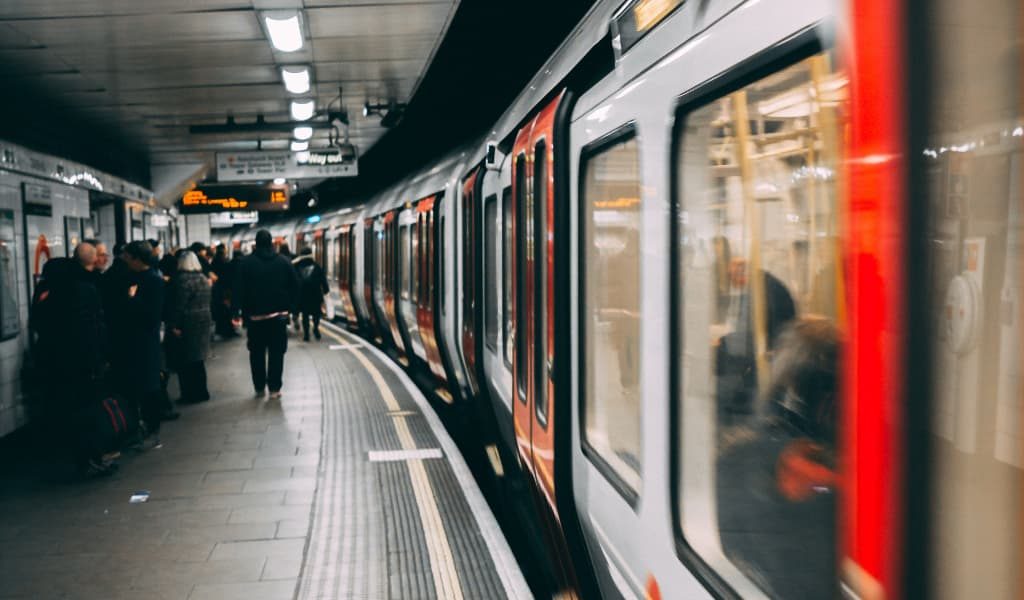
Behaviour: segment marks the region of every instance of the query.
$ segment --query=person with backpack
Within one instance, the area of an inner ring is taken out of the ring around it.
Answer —
[[[324,296],[329,293],[329,287],[323,268],[313,259],[311,248],[306,247],[301,250],[299,257],[293,261],[299,280],[299,297],[298,308],[301,313],[304,341],[310,341],[310,317],[312,317],[313,325],[313,332],[317,340],[321,339],[319,327]]]
[[[254,253],[242,259],[235,274],[233,298],[247,324],[251,374],[255,392],[258,397],[263,395],[265,388],[269,388],[271,399],[277,399],[281,395],[284,355],[287,349],[287,329],[289,313],[296,300],[298,289],[298,280],[294,269],[288,260],[275,252],[270,233],[264,229],[257,231]]]

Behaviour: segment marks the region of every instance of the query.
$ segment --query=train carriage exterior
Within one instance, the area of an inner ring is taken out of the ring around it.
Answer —
[[[952,0],[940,0],[928,13],[919,2],[772,0],[599,2],[485,139],[423,171],[443,171],[444,183],[416,187],[416,174],[367,203],[346,221],[352,236],[352,310],[368,332],[471,406],[491,406],[506,465],[527,477],[567,592],[628,598],[765,597],[1018,597],[1021,554],[1015,535],[1021,528],[1020,316],[1021,8],[1012,0],[986,0],[969,10]],[[908,66],[915,52],[928,57],[915,71]]]

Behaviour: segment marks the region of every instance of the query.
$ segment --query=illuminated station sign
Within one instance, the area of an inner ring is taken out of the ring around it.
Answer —
[[[289,204],[289,194],[287,186],[267,185],[200,185],[184,194],[181,203],[181,212],[185,214],[214,213],[240,211],[259,211],[263,212],[288,210]]]

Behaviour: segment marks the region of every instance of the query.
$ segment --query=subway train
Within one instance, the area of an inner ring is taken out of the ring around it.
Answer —
[[[1024,384],[1022,380],[1022,49],[1024,9],[1019,1],[812,0],[599,1],[487,134],[358,204],[318,218],[272,225],[276,242],[312,248],[332,279],[329,314],[386,351],[428,386],[442,408],[493,418],[503,468],[524,476],[565,596],[620,598],[1020,598],[1021,563]],[[254,228],[224,239],[238,248],[251,242]]]

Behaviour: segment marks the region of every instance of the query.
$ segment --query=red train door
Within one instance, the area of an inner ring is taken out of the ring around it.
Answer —
[[[382,287],[385,314],[395,346],[400,354],[405,354],[405,349],[399,323],[396,299],[396,287],[398,283],[398,262],[396,254],[398,209],[388,212],[384,217],[383,241],[384,279]]]
[[[367,319],[375,337],[380,335],[377,330],[377,320],[375,315],[373,285],[375,275],[377,268],[375,257],[375,241],[374,218],[366,218],[364,222],[364,243],[363,253],[364,259],[363,286],[364,300],[366,307]]]
[[[430,370],[441,383],[447,381],[439,349],[436,328],[438,321],[435,317],[434,306],[435,286],[436,277],[435,208],[437,196],[429,196],[416,204],[417,220],[415,234],[418,239],[417,269],[420,274],[416,289],[417,319],[425,352]]]
[[[516,348],[513,364],[514,403],[513,411],[520,456],[533,474],[539,488],[556,519],[560,519],[556,498],[555,473],[555,389],[553,374],[555,343],[555,299],[554,258],[557,233],[554,226],[555,200],[553,145],[555,115],[563,99],[564,92],[543,108],[531,122],[519,131],[513,149],[513,207],[515,234],[514,320]]]
[[[478,393],[477,371],[476,336],[475,330],[476,322],[476,250],[477,246],[476,225],[476,212],[480,194],[481,171],[478,167],[473,169],[470,175],[464,179],[462,190],[462,284],[462,299],[461,303],[462,319],[462,349],[465,362],[470,393],[474,395]]]

